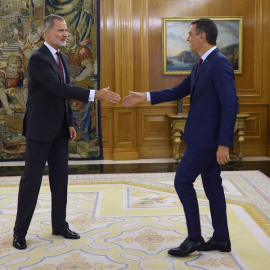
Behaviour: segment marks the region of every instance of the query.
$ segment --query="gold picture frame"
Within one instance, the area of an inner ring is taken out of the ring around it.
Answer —
[[[162,49],[163,75],[185,75],[190,73],[192,68],[198,59],[199,55],[189,50],[189,42],[187,41],[188,33],[190,28],[191,22],[202,17],[185,17],[181,18],[163,18]],[[207,17],[216,22],[218,30],[217,47],[218,45],[220,51],[229,59],[232,64],[235,74],[242,74],[242,64],[243,42],[243,19],[242,15],[237,17]]]

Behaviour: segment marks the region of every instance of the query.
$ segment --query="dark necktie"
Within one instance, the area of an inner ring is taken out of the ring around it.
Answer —
[[[64,79],[64,70],[61,58],[61,53],[57,51],[56,53],[58,57],[58,62],[59,68],[61,72],[63,81]]]
[[[204,59],[200,58],[197,66],[196,71],[198,71],[203,61],[203,60]]]

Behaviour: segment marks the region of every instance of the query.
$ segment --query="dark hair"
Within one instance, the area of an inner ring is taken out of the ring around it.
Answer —
[[[54,20],[56,19],[60,20],[65,21],[64,18],[58,15],[52,14],[49,15],[44,18],[43,25],[43,32],[45,32],[45,30],[50,29],[54,26]]]
[[[206,18],[202,18],[197,20],[196,20],[191,23],[192,25],[196,25],[196,34],[205,33],[206,35],[206,39],[209,45],[216,45],[216,42],[218,34],[218,30],[216,25],[213,20]]]

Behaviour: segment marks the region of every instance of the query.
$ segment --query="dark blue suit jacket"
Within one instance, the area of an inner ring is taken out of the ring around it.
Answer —
[[[48,48],[43,44],[39,49],[34,52],[29,59],[28,68],[29,77],[28,82],[28,97],[26,107],[26,113],[24,119],[23,130],[23,134],[26,138],[38,141],[47,142],[54,140],[66,118],[67,126],[73,126],[72,115],[69,99],[73,99],[85,102],[88,101],[90,90],[70,85],[70,73],[67,55],[62,54],[62,60],[66,76],[66,83],[63,83],[59,67]]]
[[[224,146],[233,146],[233,137],[234,127],[238,110],[238,101],[236,93],[236,89],[234,79],[234,72],[230,62],[218,49],[215,49],[203,62],[196,74],[196,64],[193,68],[190,75],[186,78],[180,84],[173,88],[157,91],[150,92],[151,98],[151,103],[154,104],[181,99],[190,94],[190,108],[185,128],[184,135],[185,142],[188,147],[201,148],[214,148],[219,145]]]

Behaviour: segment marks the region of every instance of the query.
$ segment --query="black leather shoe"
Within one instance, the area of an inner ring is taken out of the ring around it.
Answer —
[[[13,243],[13,247],[15,247],[17,249],[21,250],[26,249],[27,245],[26,242],[25,237],[19,237],[21,236],[14,235]]]
[[[217,240],[213,237],[206,242],[202,250],[203,251],[208,251],[217,250],[223,252],[230,252],[231,250],[231,244],[230,240],[225,241],[221,241]]]
[[[203,247],[205,243],[204,239],[202,237],[198,240],[191,240],[188,238],[186,238],[184,242],[177,248],[171,249],[168,252],[168,254],[178,257],[183,257],[187,256],[195,251],[200,251]]]
[[[67,239],[79,239],[80,237],[80,235],[75,232],[72,231],[68,228],[66,228],[60,231],[54,230],[52,232],[53,235],[60,235]]]

